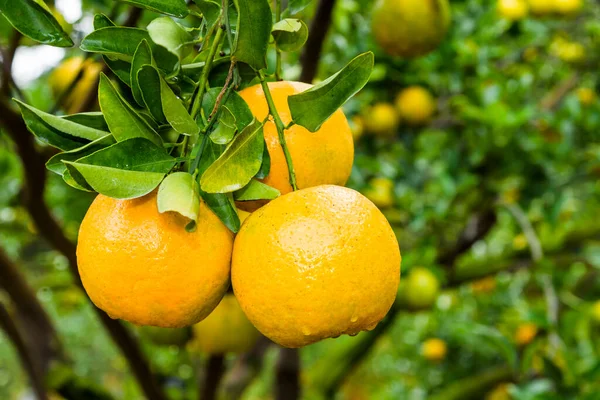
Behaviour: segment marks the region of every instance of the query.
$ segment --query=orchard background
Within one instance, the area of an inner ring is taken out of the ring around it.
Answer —
[[[283,54],[283,79],[316,82],[333,74],[359,53],[373,50],[376,62],[369,83],[343,107],[355,133],[355,162],[349,186],[363,192],[380,207],[395,230],[403,255],[401,288],[396,304],[375,330],[315,343],[298,351],[280,348],[261,337],[249,353],[210,355],[194,347],[189,330],[156,331],[118,322],[95,310],[73,277],[78,226],[94,196],[71,189],[57,176],[46,173],[43,163],[54,154],[51,148],[34,141],[20,118],[13,96],[50,113],[69,107],[67,99],[52,94],[53,71],[63,58],[84,54],[77,45],[92,28],[93,15],[103,12],[122,25],[145,27],[158,14],[111,0],[60,0],[45,2],[64,16],[63,25],[77,46],[62,49],[36,44],[18,33],[0,16],[0,329],[0,399],[35,399],[35,393],[55,399],[333,398],[346,399],[597,399],[600,391],[600,225],[598,218],[600,162],[597,55],[600,48],[600,4],[587,0],[577,13],[528,14],[520,1],[451,0],[452,23],[440,47],[422,57],[407,59],[387,55],[375,42],[372,30],[395,28],[371,25],[372,0],[288,1],[291,7],[307,4],[296,16],[306,22],[310,33],[303,51]],[[400,90],[415,85],[425,88],[434,96],[436,113],[417,127],[398,117],[394,103]],[[95,109],[97,73],[77,75],[72,91],[79,96],[70,112]]]

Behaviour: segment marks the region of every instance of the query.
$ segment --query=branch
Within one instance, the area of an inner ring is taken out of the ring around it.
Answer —
[[[557,108],[562,100],[572,89],[576,87],[579,82],[579,76],[577,73],[573,73],[562,81],[549,93],[544,97],[540,103],[540,108],[545,111],[552,111]]]
[[[2,79],[0,83],[0,94],[10,98],[10,86],[13,85],[16,87],[12,75],[12,66],[14,58],[15,53],[18,47],[22,34],[14,29],[13,34],[9,42],[7,49],[2,51]]]
[[[28,347],[17,326],[12,319],[4,304],[0,303],[0,328],[5,331],[8,337],[14,345],[20,358],[24,368],[29,376],[32,386],[37,398],[40,400],[47,400],[48,398],[45,390],[43,374]]]
[[[212,355],[208,358],[206,367],[205,378],[200,393],[200,400],[215,400],[217,397],[217,392],[222,378],[225,371],[224,356],[222,353],[217,355]]]
[[[279,357],[276,364],[275,395],[275,400],[295,400],[300,398],[300,385],[299,378],[300,364],[299,349],[281,348],[279,352]]]
[[[310,34],[307,41],[300,59],[301,63],[302,69],[299,81],[303,82],[312,83],[316,75],[324,40],[330,26],[333,9],[335,5],[335,0],[320,0],[315,16],[311,23],[309,30]]]
[[[5,127],[5,131],[15,143],[17,151],[24,167],[25,180],[22,192],[23,196],[22,201],[32,218],[38,230],[43,237],[47,241],[68,260],[70,269],[77,285],[83,288],[78,272],[75,244],[68,239],[44,202],[44,190],[46,179],[45,165],[35,147],[33,135],[29,133],[24,122],[16,112],[0,98],[0,123]],[[155,381],[139,346],[130,333],[120,322],[110,318],[101,310],[95,307],[93,308],[113,340],[122,351],[147,398],[151,400],[164,400],[165,396]]]

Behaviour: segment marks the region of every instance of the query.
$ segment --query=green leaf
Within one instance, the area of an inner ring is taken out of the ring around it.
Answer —
[[[160,213],[169,212],[176,212],[189,219],[197,222],[200,205],[200,200],[199,187],[197,182],[192,175],[186,172],[176,172],[167,176],[160,185],[157,197],[158,210]]]
[[[270,200],[274,199],[280,196],[280,192],[276,189],[261,182],[253,178],[248,185],[238,191],[234,192],[234,196],[235,200],[240,201],[263,200],[263,199]]]
[[[255,176],[255,178],[259,179],[263,179],[267,177],[269,174],[271,166],[271,162],[270,153],[269,154],[268,148],[265,143],[262,161],[261,166],[258,172]]]
[[[368,82],[373,67],[374,57],[372,52],[367,52],[356,57],[341,70],[324,81],[301,93],[288,97],[288,102],[293,121],[313,132],[317,131],[325,121]]]
[[[286,15],[294,15],[305,9],[311,2],[313,0],[289,0],[288,6],[284,13]]]
[[[131,83],[130,76],[131,65],[129,62],[117,59],[111,59],[110,57],[103,55],[102,57],[105,63],[109,68],[122,82],[131,87]]]
[[[298,19],[283,19],[275,24],[273,27],[272,32],[276,45],[281,51],[290,52],[300,49],[305,43],[308,37],[308,29],[305,23]]]
[[[83,125],[102,131],[109,132],[109,129],[107,124],[102,113],[100,112],[88,112],[82,113],[68,115],[61,117],[67,120]]]
[[[177,57],[172,54],[163,47],[152,42],[149,33],[145,30],[137,28],[123,27],[105,27],[92,32],[84,38],[80,46],[81,49],[87,52],[99,53],[128,62],[131,62],[135,52],[142,40],[146,40],[150,46],[157,65],[162,69],[166,71],[172,71],[178,62]]]
[[[131,65],[130,76],[131,87],[133,96],[137,103],[141,106],[145,105],[139,83],[138,82],[138,73],[143,65],[155,65],[152,55],[150,46],[144,38],[140,43],[135,51]]]
[[[272,15],[270,6],[268,0],[234,0],[238,11],[237,30],[232,57],[236,60],[246,63],[256,70],[266,68],[266,56],[272,25]]]
[[[175,165],[175,159],[166,153],[163,148],[144,138],[134,138],[119,142],[111,146],[79,159],[74,162],[66,161],[67,167],[70,173],[78,172],[95,191],[110,197],[120,199],[129,199],[139,197],[151,192],[159,185],[165,175]]]
[[[232,114],[235,115],[235,122],[237,131],[243,130],[246,126],[252,122],[254,118],[252,112],[243,98],[236,92],[230,92],[227,98],[222,104],[223,106],[227,107]],[[205,115],[209,116],[213,109],[219,94],[223,87],[214,87],[206,92],[203,99],[202,105]]]
[[[210,193],[225,193],[234,191],[240,189],[245,186],[260,168],[264,146],[263,124],[255,120],[236,136],[217,160],[205,171],[200,180],[200,184],[203,191]]]
[[[210,139],[215,143],[223,145],[228,143],[232,140],[234,135],[237,131],[236,124],[236,119],[232,112],[225,106],[223,106],[219,114],[218,122],[215,129],[210,133]]]
[[[199,133],[199,127],[190,115],[180,99],[176,96],[164,79],[159,76],[160,80],[160,92],[163,112],[167,120],[176,132],[186,135],[195,135]]]
[[[203,16],[207,23],[208,27],[212,27],[218,21],[221,9],[220,5],[214,1],[204,0],[194,0],[194,1],[200,10]]]
[[[100,106],[110,130],[116,140],[120,142],[132,138],[144,138],[158,145],[162,145],[162,141],[160,137],[146,122],[142,117],[137,114],[130,104],[126,102],[116,90],[106,75],[101,73],[98,98]]]
[[[179,18],[183,18],[187,16],[189,12],[186,4],[184,0],[121,0],[121,1],[143,8],[160,13],[170,15]]]
[[[106,136],[89,143],[82,147],[69,151],[60,153],[53,156],[46,162],[46,168],[51,171],[59,175],[64,176],[64,174],[67,169],[63,161],[74,161],[114,144],[116,142],[113,136],[108,133]]]
[[[94,190],[85,180],[81,174],[74,169],[75,178],[67,168],[63,173],[62,177],[64,182],[70,186],[76,189],[88,192],[94,192]]]
[[[97,14],[93,16],[95,17],[93,22],[94,30],[97,30],[102,28],[115,26],[114,22],[107,16],[103,14]]]
[[[61,150],[71,150],[79,148],[90,142],[103,137],[111,133],[106,131],[97,129],[68,119],[52,115],[44,112],[15,99],[15,101],[19,104],[23,118],[29,130],[42,141]]]
[[[147,27],[148,32],[153,42],[167,49],[171,53],[177,56],[180,61],[183,58],[192,46],[192,36],[179,25],[169,17],[161,17],[153,20]]]
[[[160,75],[156,69],[152,66],[147,64],[142,66],[137,75],[138,84],[140,88],[143,102],[146,106],[153,118],[157,121],[163,123],[167,122],[163,110],[161,95],[161,80]]]
[[[68,47],[73,46],[73,42],[67,33],[63,29],[50,10],[42,0],[0,0],[0,12],[13,26],[18,31],[24,35],[38,42],[54,46],[63,47]]]

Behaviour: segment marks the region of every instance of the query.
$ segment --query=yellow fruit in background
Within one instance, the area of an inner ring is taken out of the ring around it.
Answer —
[[[509,20],[514,21],[520,20],[526,17],[528,13],[528,6],[525,0],[498,0],[497,6],[497,10],[500,16],[504,18]]]
[[[250,214],[251,213],[240,209],[237,209],[238,216],[240,220],[240,224],[244,224],[243,223],[247,218]]]
[[[123,319],[138,325],[149,325],[163,327],[182,327],[194,324],[207,316],[220,301],[229,285],[230,263],[234,236],[202,201],[197,226],[195,232],[186,232],[185,227],[188,220],[176,213],[158,213],[156,191],[143,197],[132,200],[116,200],[99,194],[87,212],[80,228],[77,249],[77,259],[82,282],[91,300],[111,317]]]
[[[499,384],[492,390],[485,395],[485,400],[511,400],[512,396],[509,393],[509,384],[507,383],[503,383]]]
[[[419,309],[431,307],[435,302],[439,293],[440,284],[437,278],[429,269],[422,267],[415,267],[410,270],[409,276],[404,281],[402,297],[410,308]]]
[[[365,116],[365,129],[368,133],[376,136],[387,137],[394,136],[398,128],[400,121],[399,116],[394,106],[389,103],[377,103],[369,108]]]
[[[392,229],[383,215],[367,198],[352,189],[329,184],[290,193],[275,199],[255,212],[245,221],[235,240],[231,275],[234,292],[247,317],[260,332],[278,344],[288,347],[301,347],[326,338],[373,329],[386,314],[394,302],[400,277],[400,251]]]
[[[354,147],[352,133],[344,112],[340,108],[314,133],[299,125],[294,125],[285,131],[285,137],[291,156],[295,170],[298,189],[306,188],[324,184],[344,185],[349,177],[351,172],[354,155]],[[291,192],[292,188],[290,184],[287,165],[274,122],[270,119],[264,126],[264,136],[271,159],[271,167],[269,175],[262,181],[266,184],[276,188],[283,194]],[[298,82],[281,81],[268,83],[276,108],[285,126],[292,120],[288,104],[288,97],[308,89],[312,85]],[[247,103],[255,117],[261,122],[268,114],[268,106],[261,86],[257,85],[243,90],[238,93]],[[237,205],[244,210],[252,210],[256,207],[246,207],[242,202]]]
[[[437,48],[442,41],[450,25],[450,6],[447,0],[378,0],[375,4],[372,17],[372,30],[375,40],[384,51],[392,56],[409,57],[415,57],[424,55]]]
[[[528,242],[526,237],[523,233],[519,233],[521,234],[516,235],[513,240],[513,248],[516,250],[521,250],[525,249],[528,245]]]
[[[189,328],[164,328],[152,326],[143,326],[138,328],[140,335],[148,339],[149,341],[158,346],[184,346],[191,338],[191,332]]]
[[[62,62],[57,68],[53,70],[49,78],[49,84],[56,99],[62,98],[62,108],[68,113],[77,113],[90,92],[96,89],[99,79],[99,75],[103,68],[102,64],[88,60],[78,56],[70,58]],[[82,69],[83,74],[71,92],[63,95],[63,92],[67,91]]]
[[[378,208],[386,208],[392,206],[394,202],[393,194],[393,190],[394,182],[387,178],[383,178],[377,177],[370,180],[368,188],[364,191],[364,195],[375,204]]]
[[[531,13],[538,15],[545,15],[550,14],[554,12],[554,6],[555,0],[527,0],[528,6]]]
[[[528,344],[534,339],[538,332],[538,326],[532,323],[525,323],[518,326],[517,330],[515,334],[515,343],[520,346],[523,346]]]
[[[596,100],[596,94],[594,90],[590,88],[584,87],[577,89],[576,94],[580,103],[584,106],[589,106],[593,104]]]
[[[402,121],[410,125],[422,125],[428,123],[435,112],[436,108],[436,101],[428,90],[419,86],[411,86],[401,91],[396,98],[395,104]]]
[[[574,14],[580,11],[583,5],[583,0],[554,0],[554,10],[559,13],[563,15],[567,15]]]
[[[447,352],[447,347],[446,342],[438,338],[432,338],[423,342],[421,349],[421,353],[425,359],[435,362],[439,362],[443,360],[446,356]]]
[[[355,115],[357,116],[352,117],[350,121],[350,124],[353,137],[354,141],[358,141],[362,136],[364,134],[365,124],[363,117],[359,115]]]
[[[489,293],[493,291],[496,287],[496,279],[492,276],[487,276],[489,277],[482,278],[471,283],[471,288],[473,292],[478,294],[483,293]]]
[[[211,314],[202,321],[193,326],[194,339],[190,345],[190,349],[210,354],[240,353],[248,351],[253,347],[259,337],[259,333],[244,314],[237,300],[233,294],[226,294],[219,304]]]
[[[591,308],[591,315],[593,319],[596,323],[600,323],[600,300],[594,302]]]
[[[585,47],[580,43],[567,40],[561,37],[556,37],[552,42],[550,46],[550,53],[562,60],[566,62],[575,63],[582,62],[585,58]]]

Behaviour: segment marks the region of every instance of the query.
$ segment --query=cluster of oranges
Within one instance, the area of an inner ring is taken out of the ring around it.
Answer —
[[[314,134],[295,124],[284,132],[294,166],[299,190],[293,192],[288,179],[288,169],[273,120],[264,125],[264,136],[271,160],[271,171],[263,181],[279,190],[282,196],[269,202],[238,203],[238,207],[253,212],[245,217],[240,230],[235,236],[205,204],[201,204],[196,231],[185,231],[186,218],[176,213],[158,213],[155,192],[134,200],[117,200],[98,194],[81,224],[77,252],[81,280],[92,301],[112,317],[126,320],[138,325],[165,327],[181,327],[196,324],[213,313],[233,315],[226,318],[215,316],[213,325],[222,330],[235,330],[246,317],[264,335],[283,346],[298,347],[326,338],[373,329],[394,303],[400,279],[400,253],[397,240],[385,217],[373,203],[356,191],[343,187],[351,172],[354,151],[351,130],[344,115],[340,109]],[[275,105],[285,125],[292,121],[286,98],[306,89],[308,85],[291,82],[269,83]],[[239,92],[257,119],[262,120],[268,116],[268,106],[260,85]],[[210,317],[197,326],[197,333],[202,336],[203,328],[212,321]],[[217,336],[205,339],[206,346],[221,339]],[[231,285],[235,296],[225,295]],[[243,313],[235,312],[238,303]]]
[[[564,15],[568,16],[573,15],[580,11],[583,5],[583,0],[498,0],[497,9],[500,16],[509,20],[519,20],[524,18],[530,13],[539,16],[544,16],[553,14]]]

